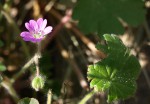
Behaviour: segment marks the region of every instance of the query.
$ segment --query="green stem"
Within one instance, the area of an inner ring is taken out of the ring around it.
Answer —
[[[35,58],[34,56],[34,60],[36,68],[36,73],[38,77],[40,74],[39,62],[39,58],[41,58],[41,42],[40,42],[38,43],[37,44],[37,52]]]
[[[41,42],[37,43],[37,50],[38,58],[41,58]]]
[[[95,93],[96,92],[92,91],[86,95],[85,96],[78,104],[86,104],[86,103]]]
[[[12,83],[24,73],[30,66],[33,62],[35,62],[37,73],[38,76],[40,72],[39,69],[39,62],[38,61],[40,60],[38,60],[41,56],[41,51],[40,53],[41,49],[40,51],[41,47],[41,45],[39,42],[37,45],[37,53],[25,64],[19,72],[12,77],[13,79],[11,81]]]

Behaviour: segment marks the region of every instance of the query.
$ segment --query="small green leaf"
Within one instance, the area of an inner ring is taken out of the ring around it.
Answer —
[[[17,103],[20,104],[39,104],[38,100],[37,100],[34,98],[26,98],[28,97],[22,99]]]
[[[95,91],[103,91],[107,93],[108,94],[108,98],[107,101],[110,102],[120,99],[126,99],[134,95],[134,94],[136,90],[136,80],[140,72],[140,65],[138,61],[135,56],[131,55],[128,48],[126,48],[119,38],[116,37],[118,36],[111,34],[113,35],[105,34],[104,37],[105,41],[106,39],[107,44],[106,46],[98,44],[97,47],[99,49],[103,50],[108,56],[104,59],[103,60],[98,62],[93,65],[90,65],[88,68],[88,80],[90,80],[90,86],[92,89],[93,87]]]
[[[1,63],[0,64],[0,71],[5,71],[6,70],[6,66]]]
[[[115,0],[115,2],[112,0],[78,0],[75,9],[74,7],[73,17],[74,19],[79,21],[79,28],[85,33],[97,33],[101,35],[101,34],[108,33],[114,33],[118,34],[119,33],[123,33],[124,29],[120,22],[119,23],[119,18],[120,18],[132,26],[136,26],[140,24],[144,21],[146,12],[144,9],[144,4],[143,0]]]

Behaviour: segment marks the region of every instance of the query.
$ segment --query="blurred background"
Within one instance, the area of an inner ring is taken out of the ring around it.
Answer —
[[[32,97],[37,99],[42,104],[46,104],[47,94],[48,90],[51,89],[53,94],[52,97],[52,104],[76,104],[90,91],[88,79],[86,78],[87,74],[87,69],[88,65],[92,64],[104,58],[105,56],[102,52],[97,50],[94,46],[99,42],[104,43],[101,36],[105,33],[113,33],[118,35],[126,46],[130,48],[132,53],[139,59],[141,66],[141,73],[137,81],[138,87],[135,96],[123,101],[116,102],[116,104],[150,104],[150,26],[150,0],[141,1],[143,0],[118,0],[114,1],[106,0],[0,0],[0,73],[2,77],[1,79],[0,94],[0,104],[17,104],[18,100],[27,97]],[[36,20],[41,17],[48,20],[48,25],[53,27],[53,31],[42,42],[42,57],[40,60],[40,68],[41,74],[46,80],[44,88],[37,92],[31,88],[31,81],[35,75],[35,64],[28,63],[37,50],[35,44],[30,42],[24,42],[20,36],[21,31],[26,31],[25,23],[32,19]],[[97,93],[86,104],[106,104],[106,96],[102,93]]]

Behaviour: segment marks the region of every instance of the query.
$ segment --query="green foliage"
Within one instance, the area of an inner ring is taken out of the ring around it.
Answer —
[[[101,61],[98,62],[93,65],[90,65],[88,68],[88,79],[91,80],[90,85],[91,88],[94,88],[95,91],[103,91],[107,93],[108,94],[108,98],[107,101],[110,102],[120,99],[125,99],[131,97],[135,93],[136,89],[136,80],[140,72],[140,65],[138,61],[135,56],[131,55],[129,49],[124,46],[124,45],[119,38],[116,37],[118,36],[111,34],[113,35],[105,34],[104,37],[107,43],[107,45],[102,45],[98,44],[96,49],[100,49],[107,54],[107,57]]]
[[[6,66],[1,63],[0,64],[0,71],[5,71],[6,70]]]
[[[43,53],[43,54],[39,61],[41,61],[39,63],[40,69],[43,74],[47,76],[51,76],[48,74],[50,74],[49,70],[50,70],[52,66],[51,61],[51,57],[49,53],[50,52],[47,52]]]
[[[19,104],[39,104],[38,100],[37,100],[34,98],[25,98],[21,99],[18,103]]]
[[[0,71],[6,71],[6,66],[2,63],[0,63]],[[1,48],[4,44],[0,39],[0,46]]]
[[[58,79],[56,79],[53,77],[52,70],[51,70],[53,66],[52,63],[51,58],[52,60],[51,55],[49,52],[45,52],[42,54],[42,58],[41,56],[39,64],[40,68],[40,72],[41,74],[46,76],[46,79],[44,89],[41,91],[44,91],[44,93],[48,93],[46,92],[50,89],[54,90],[53,91],[53,95],[56,96],[54,95],[59,96],[60,95],[60,91],[62,86]]]
[[[2,42],[0,39],[0,47],[4,46],[3,40]]]
[[[123,32],[123,28],[121,24],[118,19],[119,18],[123,19],[125,21],[130,24],[130,25],[135,26],[141,23],[144,19],[145,10],[144,9],[144,2],[141,0],[102,0],[78,0],[76,7],[74,8],[74,12],[73,16],[75,20],[79,20],[79,27],[82,31],[86,33],[95,32],[100,34],[109,33],[121,33]]]
[[[3,79],[1,75],[0,76],[0,83],[1,83]]]

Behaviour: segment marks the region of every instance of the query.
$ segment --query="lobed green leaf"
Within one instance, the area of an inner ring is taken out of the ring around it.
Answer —
[[[145,18],[145,15],[144,4],[143,0],[104,0],[78,0],[76,7],[75,6],[73,15],[74,19],[79,21],[79,27],[83,32],[88,33],[93,33],[93,32],[101,34],[108,33],[114,33],[118,34],[119,33],[123,33],[124,30],[122,25],[119,20],[120,19],[124,20],[126,22],[132,26],[136,26],[143,22]]]
[[[128,48],[126,48],[119,38],[115,35],[104,34],[104,39],[106,40],[107,44],[106,46],[98,44],[96,48],[101,49],[109,55],[104,59],[103,60],[98,62],[93,65],[90,65],[88,68],[88,80],[90,80],[90,86],[92,89],[93,87],[95,91],[103,91],[107,93],[108,94],[108,98],[107,101],[110,102],[120,99],[125,99],[130,97],[133,96],[136,90],[136,80],[140,72],[140,65],[138,61],[135,56],[131,55]]]

